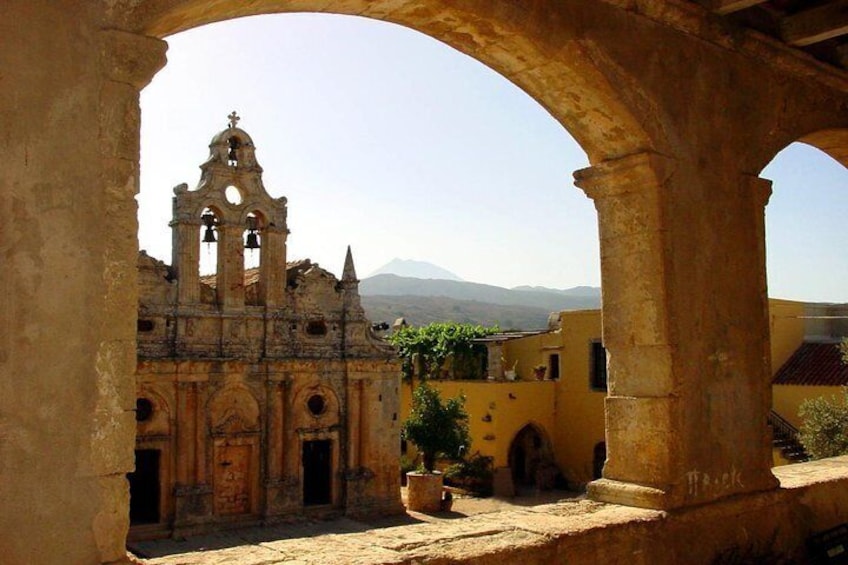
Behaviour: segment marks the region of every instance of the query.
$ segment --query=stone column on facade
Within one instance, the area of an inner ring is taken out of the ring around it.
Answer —
[[[243,231],[242,226],[222,220],[217,229],[218,235],[218,243],[217,276],[216,285],[219,306],[225,311],[242,311],[244,307],[244,254]]]
[[[262,229],[262,245],[260,259],[260,292],[264,297],[264,301],[267,308],[277,308],[285,305],[286,269],[286,242],[288,231],[286,227],[269,226]]]
[[[196,392],[193,382],[176,382],[176,420],[177,424],[176,443],[176,480],[178,487],[182,487],[194,484],[195,455],[196,433],[196,419],[195,414]]]
[[[289,510],[299,507],[302,502],[301,493],[299,489],[300,483],[300,471],[298,467],[300,463],[299,451],[301,447],[297,431],[294,427],[295,420],[293,402],[293,383],[290,374],[285,376],[282,382],[282,399],[283,415],[282,424],[283,434],[282,467],[283,471],[281,488],[283,492],[280,497],[282,506],[280,510]]]
[[[194,442],[195,446],[194,467],[194,483],[197,485],[205,485],[207,482],[207,453],[208,443],[207,416],[205,408],[207,397],[207,382],[193,382],[194,416]]]
[[[199,236],[201,223],[199,218],[194,220],[184,220],[176,225],[172,224],[172,267],[175,269],[178,283],[178,303],[182,305],[187,304],[196,304],[200,302],[199,261],[199,251],[200,247]],[[175,210],[175,217],[179,212]]]
[[[733,262],[750,249],[733,250],[732,246],[754,242],[758,236],[753,202],[761,198],[745,188],[733,187],[726,199],[716,189],[709,211],[705,203],[699,212],[720,215],[742,240],[696,232],[711,226],[696,225],[683,215],[673,216],[685,204],[686,182],[671,159],[644,152],[575,172],[576,182],[594,201],[599,216],[603,303],[603,340],[608,353],[609,393],[605,403],[607,459],[603,478],[589,485],[589,495],[597,500],[656,508],[669,508],[698,504],[733,494],[774,487],[775,483],[764,458],[765,411],[762,401],[767,379],[761,361],[766,333],[735,333],[731,323],[739,309],[749,312],[754,326],[759,324],[756,311],[764,306],[764,297],[751,292],[750,279],[736,284],[743,293],[720,292],[727,284],[726,273],[704,274],[720,267],[709,262],[714,254]],[[701,340],[714,345],[713,354],[681,345]],[[738,386],[738,398],[718,406],[715,402]],[[700,242],[716,241],[711,247],[686,246],[686,238]],[[745,263],[751,269],[762,259],[758,257]],[[718,309],[722,316],[699,310]],[[743,302],[753,296],[758,304]],[[751,276],[740,271],[733,276]]]
[[[347,416],[348,420],[347,427],[348,448],[347,453],[347,470],[355,470],[360,464],[360,436],[362,432],[360,425],[360,413],[362,409],[361,400],[361,391],[363,384],[361,380],[348,379],[347,401]]]
[[[265,469],[265,516],[272,516],[280,513],[279,494],[283,486],[284,468],[284,384],[278,380],[269,375],[266,381],[266,402]]]
[[[369,427],[370,423],[370,411],[376,409],[375,405],[369,403],[369,398],[370,380],[366,379],[361,379],[358,390],[359,394],[358,404],[359,406],[359,418],[358,425],[359,431],[358,435],[359,443],[358,450],[359,454],[358,461],[358,468],[369,467],[371,462],[369,455],[371,431]]]

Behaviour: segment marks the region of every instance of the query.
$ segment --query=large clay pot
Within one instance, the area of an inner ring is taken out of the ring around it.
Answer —
[[[430,473],[424,473],[413,471],[407,473],[407,506],[408,510],[420,512],[437,512],[441,510],[441,505],[443,486],[443,478],[442,474],[438,472]]]

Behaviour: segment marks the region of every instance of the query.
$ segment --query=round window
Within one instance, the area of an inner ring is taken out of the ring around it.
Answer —
[[[143,422],[147,421],[151,418],[154,409],[153,404],[149,399],[145,398],[138,398],[136,402],[136,412],[135,417],[137,422]]]
[[[322,414],[326,408],[326,404],[324,399],[322,395],[315,394],[308,399],[307,404],[309,410],[314,416],[318,416]]]
[[[225,192],[225,197],[228,202],[234,205],[238,205],[242,203],[243,198],[241,190],[234,186],[232,185],[226,187]]]

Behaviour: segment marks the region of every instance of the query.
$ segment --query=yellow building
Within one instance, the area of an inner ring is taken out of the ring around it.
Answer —
[[[599,310],[559,312],[548,331],[496,334],[480,340],[488,346],[488,379],[483,381],[469,380],[434,381],[444,398],[465,394],[472,440],[471,453],[492,457],[495,470],[495,489],[497,494],[509,494],[523,485],[545,486],[558,471],[571,488],[579,488],[601,475],[605,458],[604,401],[606,394],[606,354],[601,341],[601,315]],[[776,435],[797,433],[799,407],[804,399],[839,393],[840,386],[848,384],[848,368],[840,363],[835,343],[848,334],[848,305],[812,304],[786,300],[770,299],[771,365],[774,377],[772,425]],[[402,414],[409,414],[412,388],[407,384],[402,390]],[[774,454],[776,465],[791,462],[777,447]]]

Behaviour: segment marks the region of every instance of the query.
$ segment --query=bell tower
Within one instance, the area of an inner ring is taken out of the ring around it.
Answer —
[[[190,191],[185,183],[174,188],[172,227],[173,249],[172,263],[178,282],[177,304],[181,307],[213,302],[219,311],[233,313],[245,310],[245,278],[244,257],[245,249],[259,254],[259,260],[256,305],[274,308],[283,307],[285,298],[286,246],[288,232],[286,198],[272,198],[265,189],[262,179],[263,169],[256,160],[254,143],[249,135],[237,125],[241,118],[234,111],[228,117],[228,127],[212,137],[209,156],[201,166],[201,178],[196,188]],[[209,299],[209,292],[201,293],[200,258],[201,246],[208,246],[216,255],[216,271],[214,277],[204,277],[214,281],[213,301]]]

